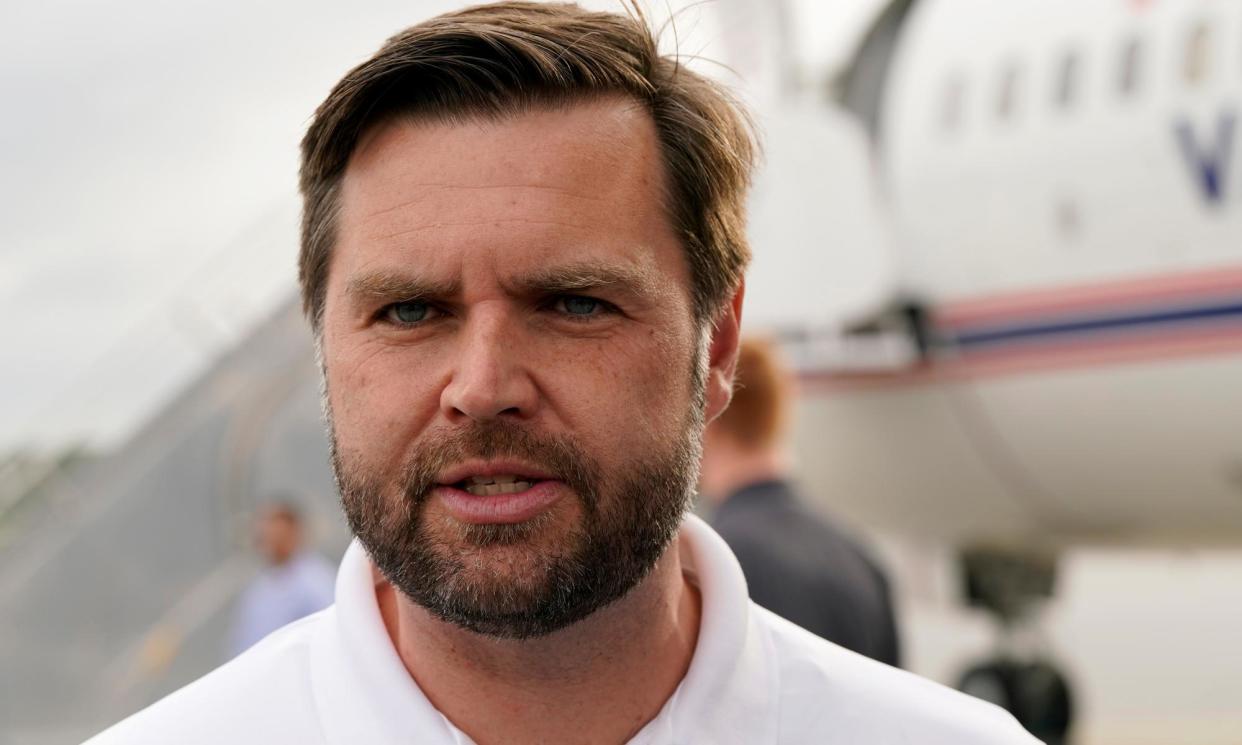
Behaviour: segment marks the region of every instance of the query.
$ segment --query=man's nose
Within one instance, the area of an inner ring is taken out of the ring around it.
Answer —
[[[464,323],[458,342],[451,380],[442,392],[441,409],[450,420],[465,418],[483,420],[501,417],[527,418],[533,414],[538,402],[538,391],[530,375],[524,356],[527,352],[510,320],[500,313],[479,314]]]

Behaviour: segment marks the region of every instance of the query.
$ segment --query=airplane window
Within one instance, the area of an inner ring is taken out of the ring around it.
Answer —
[[[1210,72],[1211,38],[1211,31],[1207,23],[1201,22],[1194,27],[1187,38],[1184,54],[1183,65],[1183,75],[1186,82],[1192,84],[1197,84],[1206,79]]]
[[[1061,58],[1056,79],[1055,102],[1063,108],[1067,108],[1075,102],[1077,95],[1080,62],[1078,55],[1074,52],[1069,52]]]
[[[1143,44],[1138,38],[1131,38],[1123,45],[1118,81],[1118,87],[1121,94],[1125,96],[1133,95],[1139,90],[1143,69]]]
[[[996,102],[996,112],[999,119],[1004,120],[1010,119],[1016,109],[1020,83],[1020,77],[1019,70],[1016,64],[1012,63],[1005,67],[1001,75]]]
[[[965,94],[965,82],[961,74],[955,74],[948,80],[944,90],[944,97],[942,101],[941,120],[941,126],[947,132],[953,131],[960,127]]]

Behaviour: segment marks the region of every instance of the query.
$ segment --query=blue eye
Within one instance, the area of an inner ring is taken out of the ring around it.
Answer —
[[[416,301],[408,301],[395,303],[389,307],[388,316],[397,322],[407,324],[417,323],[426,319],[430,309],[427,303]]]
[[[573,296],[562,298],[561,303],[566,313],[571,315],[582,316],[591,315],[602,307],[601,301],[589,297]]]

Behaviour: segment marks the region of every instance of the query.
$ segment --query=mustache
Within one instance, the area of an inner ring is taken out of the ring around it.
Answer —
[[[402,478],[404,496],[407,507],[417,508],[426,502],[432,489],[438,485],[437,476],[448,468],[466,460],[508,458],[520,460],[552,475],[564,483],[581,499],[586,510],[594,512],[598,505],[598,481],[600,468],[576,443],[572,437],[537,433],[519,424],[505,420],[494,420],[431,434],[411,457],[403,469]]]

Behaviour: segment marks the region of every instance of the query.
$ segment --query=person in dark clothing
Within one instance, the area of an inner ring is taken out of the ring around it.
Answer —
[[[891,665],[900,665],[899,644],[887,578],[866,551],[848,534],[805,504],[788,477],[789,468],[783,449],[790,385],[771,344],[756,340],[744,340],[739,353],[734,397],[729,407],[705,432],[700,490],[716,506],[712,525],[732,548],[744,572],[752,599],[758,604],[832,642]]]

